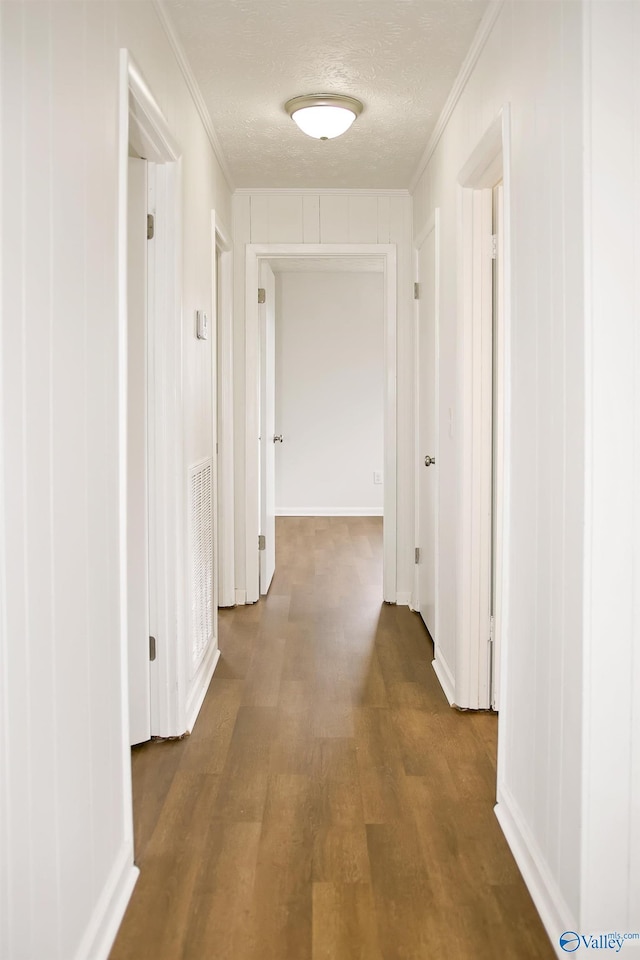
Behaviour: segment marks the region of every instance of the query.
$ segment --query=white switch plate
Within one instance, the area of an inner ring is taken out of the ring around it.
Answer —
[[[382,472],[376,471],[374,471],[373,476],[373,483],[376,484],[382,484],[383,481],[382,476]]]

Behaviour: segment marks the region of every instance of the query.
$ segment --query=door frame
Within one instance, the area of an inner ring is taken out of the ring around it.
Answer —
[[[489,709],[494,701],[490,680],[492,653],[490,635],[490,595],[492,534],[491,513],[491,416],[497,416],[502,427],[495,456],[497,479],[496,511],[499,536],[493,561],[496,586],[493,644],[501,649],[496,678],[504,697],[506,638],[508,631],[508,589],[509,519],[510,368],[509,335],[510,319],[510,111],[507,103],[482,137],[458,175],[459,223],[459,307],[458,336],[461,377],[459,438],[462,468],[459,505],[461,518],[458,551],[460,580],[454,704],[467,709]],[[486,239],[492,232],[492,189],[501,179],[504,183],[503,232],[503,327],[496,331],[498,356],[502,358],[501,369],[494,371],[498,381],[499,408],[492,413],[493,280],[491,251]]]
[[[182,293],[181,150],[141,72],[128,50],[120,49],[118,222],[118,431],[120,639],[123,731],[128,735],[127,524],[127,174],[129,141],[140,155],[155,164],[155,202],[156,234],[153,261],[148,264],[148,338],[149,549],[150,631],[156,638],[156,659],[150,665],[151,735],[173,736],[186,730],[186,675],[184,659],[185,620],[184,573],[186,513],[183,435],[183,397],[182,378],[183,356]],[[130,748],[126,745],[127,767]]]
[[[257,297],[259,282],[259,260],[309,257],[344,258],[378,255],[384,259],[384,354],[385,359],[384,392],[384,459],[383,596],[385,602],[396,603],[397,597],[397,318],[397,253],[395,244],[250,244],[246,245],[245,289],[245,412],[245,472],[246,572],[247,604],[259,600],[259,569],[258,546],[259,522],[259,461],[257,439],[259,435],[259,319]]]
[[[212,345],[217,351],[213,369],[217,380],[214,410],[217,409],[217,504],[216,508],[218,520],[217,551],[218,585],[217,602],[220,607],[232,607],[236,604],[235,587],[234,477],[233,331],[233,247],[230,235],[217,212],[212,209],[211,218],[212,256],[212,305],[216,343]],[[220,272],[217,276],[216,261],[217,250],[220,254]],[[216,449],[216,437],[212,449]]]
[[[435,634],[432,638],[434,645],[434,666],[437,660],[436,639],[439,634],[439,494],[440,490],[438,465],[441,458],[439,412],[439,348],[440,324],[440,208],[436,207],[414,242],[413,256],[414,268],[414,276],[420,285],[419,290],[419,298],[414,298],[414,342],[415,346],[414,369],[414,543],[422,548],[419,538],[420,530],[419,484],[424,468],[422,458],[424,454],[420,449],[419,426],[420,379],[418,344],[419,340],[420,302],[422,296],[422,280],[419,275],[419,251],[431,232],[435,232],[435,267],[434,272],[436,281],[435,298],[435,382],[434,387],[435,407],[435,434],[434,453],[436,460],[435,487],[435,560]],[[419,612],[420,606],[419,573],[417,562],[414,566],[412,609]]]
[[[259,584],[260,596],[267,596],[275,573],[275,440],[273,440],[275,425],[275,301],[276,279],[271,264],[268,260],[260,258],[258,272],[259,286],[266,291],[265,303],[260,305],[258,309],[260,345],[259,403],[260,407],[259,466],[259,534],[264,537],[263,548],[259,550]],[[273,421],[270,440],[267,429],[269,424],[268,407],[272,405]],[[269,362],[269,345],[270,339],[273,352],[271,366]],[[273,383],[269,385],[269,370],[272,371]],[[270,315],[272,320],[271,331],[269,321]],[[271,404],[267,403],[271,392]],[[273,308],[273,314],[268,313]]]

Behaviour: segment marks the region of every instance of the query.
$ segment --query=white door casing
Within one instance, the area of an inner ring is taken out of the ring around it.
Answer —
[[[491,707],[491,636],[492,563],[497,603],[494,613],[494,637],[507,636],[506,579],[509,528],[506,519],[508,515],[509,479],[505,466],[508,461],[509,411],[508,371],[509,265],[508,253],[509,193],[509,108],[506,104],[484,134],[459,174],[460,242],[458,336],[461,362],[460,405],[461,484],[459,498],[460,530],[458,556],[460,586],[453,700],[458,707],[483,710]],[[498,333],[502,339],[498,352],[503,361],[497,393],[500,405],[494,414],[501,419],[500,440],[494,462],[492,436],[493,404],[493,335],[492,202],[493,186],[504,180],[503,303],[503,329]],[[492,559],[493,509],[498,512],[496,527],[500,535]],[[506,673],[504,662],[496,663],[502,692]],[[497,471],[497,498],[492,505],[492,472]],[[505,644],[501,644],[501,661],[505,661]]]
[[[217,333],[217,389],[216,393],[217,415],[217,487],[217,536],[218,606],[230,607],[235,605],[234,465],[233,361],[233,320],[232,305],[233,263],[232,244],[228,233],[216,212],[212,210],[213,291],[214,329]]]
[[[503,603],[503,576],[499,575],[503,568],[504,532],[504,513],[502,507],[504,500],[504,468],[505,418],[503,413],[505,404],[505,334],[504,311],[505,307],[504,270],[505,251],[504,236],[504,185],[501,181],[493,190],[493,232],[495,239],[494,248],[493,291],[493,491],[492,514],[492,587],[491,609],[493,617],[491,659],[491,708],[498,711],[500,702],[502,620],[500,613]]]
[[[416,307],[416,542],[419,552],[416,567],[416,606],[437,648],[438,534],[438,473],[440,462],[438,435],[438,310],[439,299],[438,276],[439,213],[437,209],[416,245],[418,295]]]
[[[246,602],[253,603],[259,599],[259,568],[258,543],[260,510],[259,449],[257,439],[260,434],[259,401],[260,341],[257,295],[260,261],[291,257],[314,257],[343,258],[365,256],[380,256],[384,264],[384,342],[385,364],[384,403],[384,464],[383,597],[386,602],[396,603],[397,537],[397,295],[397,257],[395,244],[247,244],[245,276],[245,410],[246,414],[245,439]]]
[[[147,417],[147,247],[150,242],[147,238],[147,161],[130,157],[128,161],[128,191],[127,364],[128,372],[127,395],[127,532],[128,596],[129,733],[131,745],[151,739],[149,636],[148,517]]]
[[[265,302],[259,305],[260,345],[260,522],[259,576],[261,595],[267,595],[275,570],[275,458],[279,444],[275,439],[275,326],[276,322],[275,307],[275,279],[273,271],[267,262],[260,261],[260,288],[265,289]]]
[[[119,146],[119,410],[118,427],[119,441],[120,585],[123,694],[123,725],[128,748],[128,628],[127,486],[127,192],[129,144],[155,166],[153,176],[149,175],[149,212],[155,216],[155,242],[148,252],[148,457],[149,537],[149,631],[156,639],[157,658],[150,666],[151,735],[176,736],[188,730],[187,699],[188,620],[185,605],[186,564],[185,535],[187,520],[182,374],[183,340],[181,297],[181,152],[154,97],[128,50],[122,49],[120,61]],[[128,751],[122,760],[129,769]]]

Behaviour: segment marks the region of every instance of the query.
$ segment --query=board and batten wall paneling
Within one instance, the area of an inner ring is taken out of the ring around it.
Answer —
[[[398,371],[403,372],[398,381],[398,531],[397,582],[398,602],[410,603],[413,562],[413,373],[413,335],[412,202],[407,191],[331,191],[259,190],[241,189],[234,192],[234,291],[235,341],[234,374],[236,461],[237,468],[235,517],[237,597],[240,603],[246,592],[246,555],[244,543],[244,444],[245,349],[244,336],[245,261],[244,248],[247,243],[396,243],[398,252]]]
[[[276,515],[381,515],[383,511],[383,485],[374,483],[374,471],[383,474],[384,335],[383,327],[384,281],[382,273],[364,272],[298,272],[276,274],[276,433],[284,435],[284,443],[276,445]]]
[[[508,340],[507,480],[509,489],[506,617],[499,743],[498,810],[501,823],[557,950],[562,930],[636,930],[640,913],[638,713],[638,574],[632,558],[640,547],[640,526],[637,499],[640,423],[638,403],[638,225],[640,113],[640,17],[636,3],[521,3],[506,1],[413,195],[416,237],[437,206],[441,215],[440,460],[442,498],[440,506],[440,642],[452,653],[459,607],[456,544],[458,538],[460,446],[458,423],[462,377],[456,321],[458,289],[458,173],[503,105],[509,103],[512,121],[507,191],[510,208],[511,307]]]
[[[606,4],[588,4],[585,13],[585,60],[589,68],[589,85],[586,91],[585,220],[589,228],[586,259],[586,476],[584,616],[585,622],[584,691],[584,799],[582,851],[583,898],[580,921],[584,927],[633,932],[640,930],[640,586],[640,337],[637,329],[640,310],[640,9],[636,3]],[[635,954],[635,943],[623,946]]]
[[[440,638],[449,667],[455,672],[455,641],[460,609],[460,560],[456,546],[459,540],[461,445],[459,422],[462,381],[458,334],[459,172],[504,104],[509,103],[512,117],[509,192],[511,208],[511,303],[508,450],[507,470],[510,494],[507,572],[506,668],[500,717],[499,809],[513,847],[527,853],[518,861],[529,865],[528,881],[550,933],[579,919],[581,899],[581,817],[582,539],[579,518],[584,507],[583,391],[583,224],[581,170],[582,132],[582,5],[573,3],[529,4],[505,3],[475,67],[414,192],[414,229],[417,237],[436,207],[441,209],[439,458],[440,462]]]
[[[0,697],[2,701],[0,835],[0,955],[11,960],[105,960],[134,881],[130,764],[122,685],[118,484],[118,112],[120,47],[129,47],[182,145],[185,174],[195,177],[201,203],[230,216],[230,194],[152,3],[70,3],[6,3],[0,5],[0,97],[2,149],[2,324],[0,426],[3,441],[0,477]],[[184,283],[187,304],[210,301],[210,222],[189,195],[184,207],[185,262],[205,250]],[[200,398],[195,389],[185,416],[198,419]],[[205,392],[211,375],[202,371]]]

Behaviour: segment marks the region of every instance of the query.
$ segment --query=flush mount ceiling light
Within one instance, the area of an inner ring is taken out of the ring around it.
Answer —
[[[295,97],[285,104],[285,108],[288,114],[305,134],[316,139],[325,140],[332,139],[341,135],[346,132],[363,109],[363,104],[358,100],[352,97],[329,94],[312,95]]]

